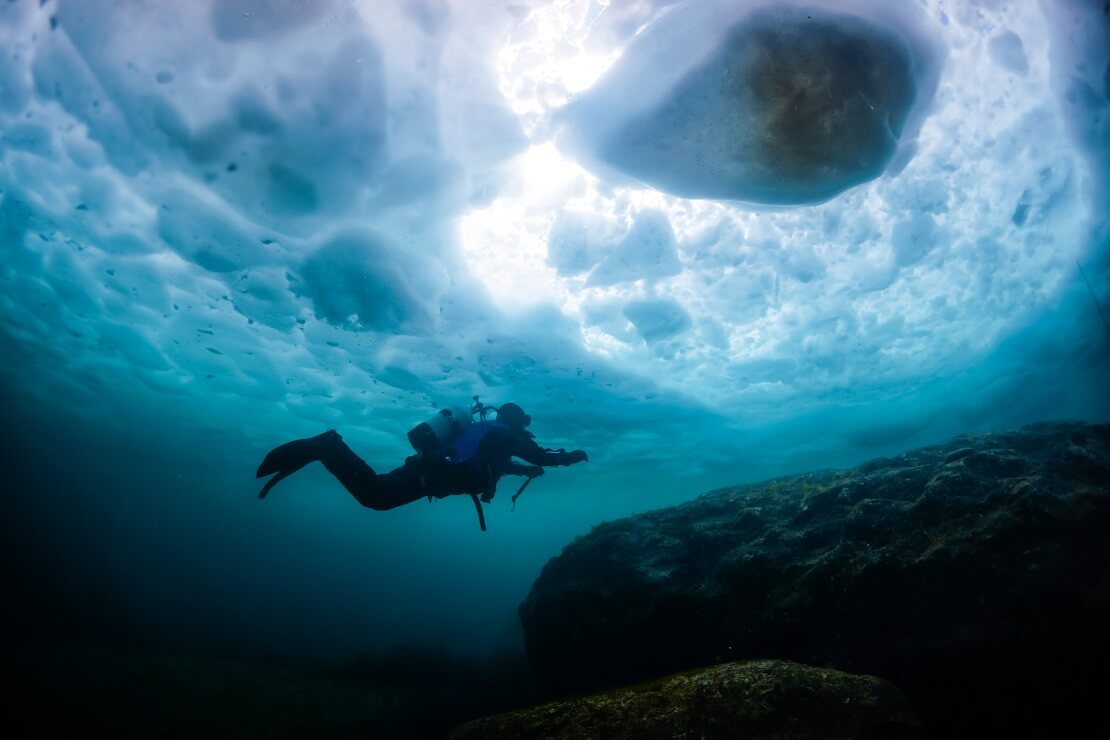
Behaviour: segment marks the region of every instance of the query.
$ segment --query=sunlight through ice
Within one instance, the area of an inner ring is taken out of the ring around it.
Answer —
[[[503,197],[498,198],[487,208],[470,210],[459,220],[459,235],[464,253],[471,268],[487,287],[493,299],[504,309],[542,302],[566,303],[569,295],[553,269],[546,262],[547,248],[546,234],[560,205],[570,196],[583,190],[586,174],[576,165],[563,158],[550,142],[529,149],[517,158],[513,168],[514,176]]]
[[[459,220],[459,235],[466,259],[500,306],[509,308],[550,301],[574,312],[576,302],[547,262],[546,234],[559,207],[574,197],[584,195],[592,178],[580,167],[562,156],[544,134],[547,113],[565,104],[574,94],[589,88],[621,56],[620,48],[601,53],[586,51],[583,46],[594,20],[610,3],[575,1],[533,9],[498,56],[499,87],[509,106],[519,117],[523,129],[535,143],[512,163],[513,179],[501,196],[486,208],[471,210]]]
[[[510,108],[519,116],[525,132],[531,137],[542,124],[548,112],[566,103],[571,96],[592,86],[621,55],[621,49],[611,49],[601,53],[583,48],[594,22],[608,7],[609,3],[575,0],[533,9],[498,56],[497,66],[501,91]]]

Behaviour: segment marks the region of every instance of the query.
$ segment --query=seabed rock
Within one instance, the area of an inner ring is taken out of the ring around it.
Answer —
[[[647,684],[580,698],[575,698],[478,720],[462,725],[451,734],[452,740],[475,738],[658,738],[920,738],[920,727],[909,701],[894,687],[880,679],[774,660],[729,663],[692,670]]]
[[[557,692],[572,693],[622,686],[714,662],[760,658],[783,659],[882,677],[906,692],[930,734],[1012,733],[1050,735],[1067,729],[1109,731],[1102,708],[1108,687],[1110,603],[1110,424],[1040,423],[1009,433],[972,435],[843,471],[824,471],[714,491],[682,505],[599,525],[547,564],[520,610],[530,662]]]

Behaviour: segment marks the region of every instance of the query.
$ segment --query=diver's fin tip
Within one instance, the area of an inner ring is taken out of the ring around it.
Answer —
[[[264,499],[272,488],[279,482],[297,470],[298,469],[292,469],[288,470],[284,470],[279,472],[265,484],[259,493],[257,498],[260,500]]]

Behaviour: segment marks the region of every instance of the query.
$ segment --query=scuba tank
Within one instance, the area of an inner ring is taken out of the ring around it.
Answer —
[[[471,422],[471,412],[461,407],[442,409],[428,419],[418,424],[407,433],[408,438],[414,450],[419,453],[430,455],[459,435]]]
[[[430,418],[418,424],[408,432],[408,438],[414,450],[420,455],[426,455],[430,457],[458,438],[471,424],[475,413],[484,423],[489,410],[497,411],[499,407],[483,404],[475,394],[471,408],[456,407],[442,409]],[[486,492],[481,499],[474,493],[469,494],[474,504],[479,521],[480,529],[486,532],[486,524],[481,501],[489,502],[493,494],[491,490]],[[518,499],[533,478],[529,477],[520,487],[512,498],[513,510]]]
[[[406,434],[414,450],[420,455],[432,456],[461,434],[472,422],[474,413],[480,414],[481,421],[485,421],[488,407],[480,402],[478,396],[474,396],[472,406],[468,409],[460,407],[442,409],[430,418],[418,424]],[[476,494],[469,494],[475,506],[481,530],[486,532],[486,525],[481,503]]]

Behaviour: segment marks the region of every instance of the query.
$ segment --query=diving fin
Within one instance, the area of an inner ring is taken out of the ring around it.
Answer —
[[[274,486],[279,482],[296,471],[297,470],[286,470],[279,472],[268,481],[266,483],[258,494],[258,499],[264,499],[272,488]]]
[[[268,453],[256,471],[256,477],[263,477],[279,471],[286,471],[295,472],[309,463],[318,460],[330,441],[341,439],[337,432],[333,429],[316,436],[292,441],[281,445],[275,448]]]
[[[477,495],[472,493],[470,496],[475,506],[481,531],[486,532],[486,524],[481,503]]]
[[[273,486],[286,477],[296,472],[308,464],[321,459],[330,443],[341,440],[340,436],[334,429],[313,437],[295,440],[279,446],[270,451],[259,466],[256,472],[258,478],[277,473],[271,480],[267,482],[258,495],[259,500],[265,498]]]

